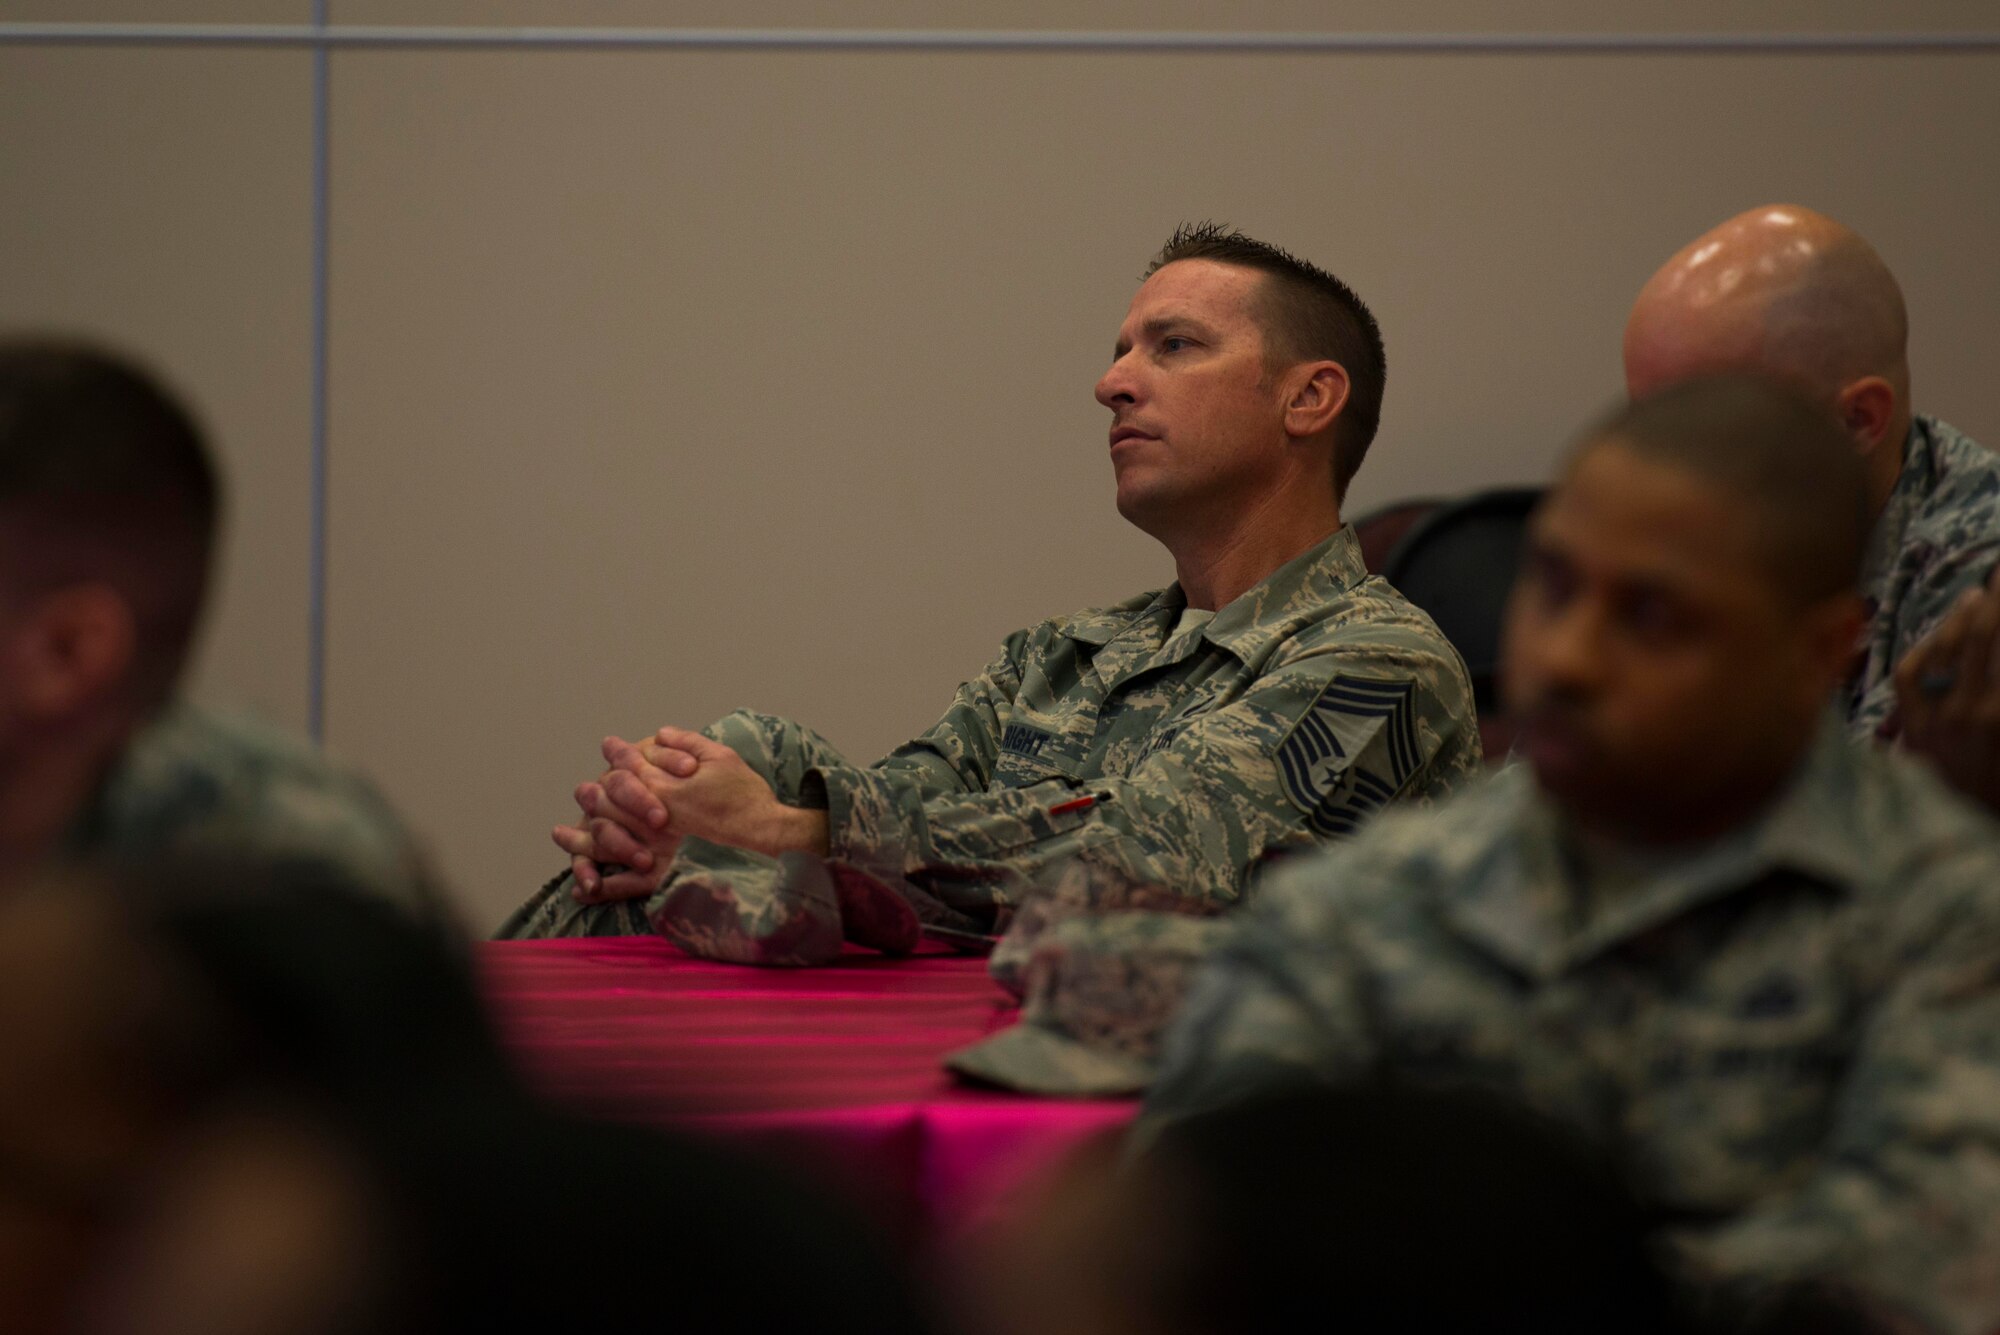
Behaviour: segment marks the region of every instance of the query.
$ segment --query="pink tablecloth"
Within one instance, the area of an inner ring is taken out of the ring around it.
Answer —
[[[581,941],[488,943],[481,947],[481,974],[504,1034],[539,1090],[571,1105],[625,1120],[696,1128],[767,1146],[831,1172],[906,1227],[954,1232],[985,1222],[1008,1206],[1014,1188],[1082,1138],[1130,1119],[1135,1105],[1127,1100],[1062,1101],[1026,1098],[959,1085],[938,1065],[942,1054],[1014,1021],[1016,1010],[985,974],[983,961],[940,954],[896,961],[858,951],[823,969],[766,970],[698,961],[653,938]]]

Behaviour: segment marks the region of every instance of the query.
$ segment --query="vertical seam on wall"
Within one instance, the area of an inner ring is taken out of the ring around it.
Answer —
[[[315,744],[325,743],[327,656],[328,497],[329,247],[330,181],[329,46],[322,40],[312,46],[312,89],[311,386],[307,713],[307,729]],[[313,29],[323,37],[328,27],[328,0],[312,0]]]

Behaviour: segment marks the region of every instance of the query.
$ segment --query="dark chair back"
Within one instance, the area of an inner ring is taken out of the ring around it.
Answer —
[[[1443,502],[1433,497],[1398,501],[1378,508],[1351,522],[1367,571],[1380,575],[1384,562],[1413,526],[1438,509]]]
[[[1541,488],[1497,488],[1441,505],[1412,526],[1385,559],[1380,573],[1407,598],[1428,613],[1466,661],[1482,716],[1497,708],[1495,685],[1504,607],[1513,582],[1528,516],[1544,494]]]

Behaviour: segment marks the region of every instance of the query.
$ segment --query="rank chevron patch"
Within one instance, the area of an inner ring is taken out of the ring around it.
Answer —
[[[1415,683],[1335,676],[1295,724],[1277,750],[1281,787],[1296,807],[1309,814],[1308,825],[1321,837],[1350,833],[1364,817],[1392,799],[1418,767],[1421,752],[1416,736]],[[1373,773],[1350,762],[1380,733],[1387,775]]]

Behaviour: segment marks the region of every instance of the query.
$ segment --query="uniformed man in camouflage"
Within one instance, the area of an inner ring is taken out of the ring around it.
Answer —
[[[1797,205],[1756,208],[1722,223],[1675,254],[1646,284],[1633,307],[1623,339],[1627,384],[1635,399],[1693,374],[1730,370],[1769,375],[1791,381],[1835,411],[1862,457],[1874,523],[1860,586],[1869,610],[1865,631],[1844,695],[1855,735],[1895,738],[1901,731],[1892,676],[1897,663],[1934,630],[1962,592],[1978,587],[2000,558],[2000,458],[1934,417],[1913,414],[1907,349],[1908,321],[1902,293],[1892,273],[1865,239],[1838,222]]]
[[[1504,686],[1527,762],[1430,811],[1384,816],[1352,843],[1282,868],[1224,934],[1167,1037],[1148,1112],[1166,1119],[1292,1081],[1351,1083],[1385,1076],[1504,1090],[1599,1137],[1623,1164],[1691,1273],[1708,1284],[1746,1289],[1825,1277],[1851,1286],[1885,1315],[1922,1329],[1970,1334],[2000,1329],[2000,829],[1908,759],[1848,740],[1844,719],[1823,710],[1863,611],[1853,590],[1867,538],[1865,470],[1809,404],[1752,381],[1703,379],[1637,403],[1590,437],[1533,523],[1507,624]]]
[[[165,854],[234,852],[311,863],[428,915],[441,907],[409,838],[370,785],[325,763],[311,748],[255,721],[213,715],[176,700],[175,687],[199,622],[220,502],[220,485],[197,428],[185,410],[140,370],[94,349],[45,341],[0,341],[0,878],[12,877],[53,857],[108,858],[140,865]]]
[[[1169,549],[1178,579],[1168,588],[1015,632],[930,731],[871,766],[856,766],[799,724],[746,712],[699,733],[667,727],[642,751],[612,738],[607,776],[578,790],[584,820],[555,832],[573,867],[516,913],[501,934],[528,936],[658,932],[700,955],[760,964],[809,964],[832,958],[844,939],[895,951],[911,948],[921,928],[991,934],[1024,891],[1078,852],[1198,906],[1234,902],[1267,859],[1345,834],[1382,804],[1437,795],[1476,769],[1480,751],[1463,663],[1426,617],[1365,569],[1338,505],[1377,428],[1385,367],[1378,329],[1364,305],[1341,281],[1270,246],[1209,226],[1181,230],[1155,260],[1128,313],[1095,396],[1112,412],[1108,443],[1120,513]]]

